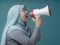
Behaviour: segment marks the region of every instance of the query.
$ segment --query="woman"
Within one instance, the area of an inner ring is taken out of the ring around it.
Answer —
[[[38,18],[32,18],[33,22],[34,20],[35,26],[33,33],[32,30],[29,29],[26,24],[28,20],[28,14],[27,16],[28,13],[24,5],[15,5],[11,7],[8,13],[7,18],[6,24],[4,29],[3,32],[2,38],[1,41],[1,45],[36,45],[37,41],[41,40],[40,39],[40,34],[39,36],[40,31],[40,27],[42,22],[40,18],[36,17]]]

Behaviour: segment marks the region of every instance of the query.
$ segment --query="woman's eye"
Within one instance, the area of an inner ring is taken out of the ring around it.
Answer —
[[[25,10],[22,11],[25,12]]]

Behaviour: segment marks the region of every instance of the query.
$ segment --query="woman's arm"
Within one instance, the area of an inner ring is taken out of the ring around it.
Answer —
[[[15,30],[9,33],[9,37],[14,40],[15,40],[20,43],[24,45],[35,45],[37,41],[38,36],[40,31],[40,28],[36,27],[35,26],[34,32],[32,34],[31,38],[29,38],[22,32],[18,30]]]

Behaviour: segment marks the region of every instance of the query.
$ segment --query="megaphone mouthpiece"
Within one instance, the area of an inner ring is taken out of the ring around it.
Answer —
[[[30,12],[30,16],[33,17],[34,17],[34,15],[33,10]]]

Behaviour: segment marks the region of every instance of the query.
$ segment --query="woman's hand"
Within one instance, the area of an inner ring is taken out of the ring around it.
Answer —
[[[42,23],[42,21],[40,17],[35,17],[37,18],[32,17],[32,19],[34,22],[36,27],[40,27]]]

